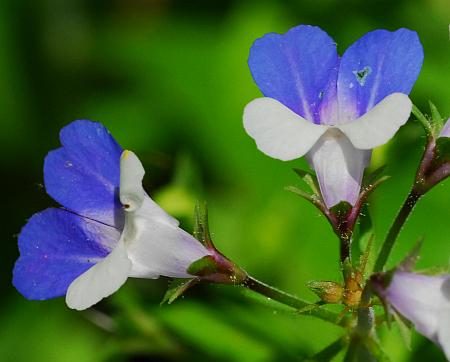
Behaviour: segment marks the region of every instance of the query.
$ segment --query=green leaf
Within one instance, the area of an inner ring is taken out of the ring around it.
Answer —
[[[301,170],[303,169],[293,168],[294,172],[306,183],[314,194],[319,195],[320,195],[319,186],[317,180],[317,178],[315,174],[309,171]]]
[[[285,186],[285,190],[293,193],[303,198],[311,203],[321,210],[323,213],[325,210],[325,206],[319,198],[319,196],[315,194],[310,194],[294,186],[287,186],[286,188]]]
[[[412,249],[400,264],[399,263],[398,269],[405,271],[411,272],[414,269],[417,262],[420,256],[419,255],[421,248],[422,247],[424,238],[422,237],[417,241]]]
[[[363,185],[368,186],[372,184],[383,174],[387,167],[387,165],[383,165],[368,173],[364,175],[363,181]]]
[[[198,282],[198,278],[194,278],[190,279],[174,279],[169,285],[169,287],[164,296],[162,302],[161,300],[161,304],[168,303],[166,304],[170,304],[173,302],[182,295],[185,291]]]
[[[437,133],[439,133],[442,128],[444,124],[444,120],[441,116],[436,106],[430,101],[429,100],[429,104],[431,112],[431,117],[433,124],[434,127]]]
[[[187,272],[190,274],[200,276],[204,276],[213,274],[218,271],[217,270],[217,265],[214,259],[211,255],[207,255],[203,257],[194,262],[188,267]]]
[[[433,126],[429,119],[420,111],[418,107],[413,104],[412,108],[412,112],[418,121],[420,122],[428,136],[432,136],[433,134]]]
[[[197,239],[204,245],[209,248],[214,248],[210,234],[209,229],[208,216],[208,212],[206,202],[202,202],[198,201],[195,208],[195,222],[193,235]]]
[[[397,313],[393,311],[393,316],[398,326],[403,340],[408,350],[411,350],[412,327],[411,323],[403,317]]]

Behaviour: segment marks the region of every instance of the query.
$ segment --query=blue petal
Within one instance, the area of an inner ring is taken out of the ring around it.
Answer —
[[[248,62],[253,78],[264,95],[275,99],[282,103],[301,116],[316,123],[320,123],[319,116],[319,106],[321,101],[326,95],[333,72],[338,66],[338,57],[334,40],[318,27],[302,25],[291,29],[286,33],[282,35],[274,33],[267,34],[261,38],[256,40],[251,48]]]
[[[50,152],[45,159],[44,168],[44,178],[47,193],[63,206],[79,214],[121,229],[123,223],[123,211],[118,196],[118,192],[120,180],[120,157],[122,149],[104,126],[99,123],[83,120],[73,122],[61,130],[60,139],[63,147]]]
[[[17,290],[28,299],[41,300],[52,298],[64,295],[72,281],[91,267],[97,262],[107,256],[120,237],[120,232],[109,226],[84,218],[62,209],[50,208],[34,215],[23,228],[19,236],[19,244],[20,256],[15,265],[13,273],[13,283]]]
[[[405,29],[400,29],[394,32],[383,30],[375,30],[365,35],[348,48],[341,60],[338,79],[338,97],[341,122],[346,122],[361,116],[372,108],[385,97],[396,92],[409,94],[419,74],[423,61],[423,49],[416,32]]]

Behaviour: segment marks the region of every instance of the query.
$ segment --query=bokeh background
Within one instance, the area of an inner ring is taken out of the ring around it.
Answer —
[[[290,168],[307,166],[303,160],[285,163],[263,156],[243,130],[241,118],[244,105],[260,94],[249,73],[246,62],[251,41],[270,31],[283,32],[300,23],[318,25],[335,38],[340,52],[366,32],[378,28],[394,29],[405,26],[418,32],[425,50],[425,63],[411,97],[425,111],[430,98],[444,115],[450,115],[450,48],[449,35],[450,3],[446,0],[351,1],[335,0],[274,1],[66,0],[4,0],[0,2],[0,132],[2,247],[0,267],[0,361],[163,361],[182,360],[215,361],[296,361],[316,352],[340,336],[341,331],[326,323],[266,307],[237,288],[211,285],[194,287],[186,296],[168,307],[159,305],[169,280],[130,280],[117,294],[82,314],[68,309],[62,298],[46,302],[27,301],[11,286],[11,270],[18,255],[17,236],[29,216],[54,204],[43,188],[42,164],[47,151],[59,147],[58,131],[75,118],[98,120],[107,126],[122,146],[134,150],[143,161],[147,171],[145,185],[150,194],[183,223],[186,230],[192,230],[193,210],[196,198],[209,202],[211,230],[218,248],[258,278],[312,301],[316,298],[304,285],[309,279],[339,280],[337,241],[323,217],[305,201],[283,190],[286,185],[302,185]],[[377,190],[370,203],[378,246],[408,190],[425,140],[419,125],[410,121],[389,144],[374,153],[373,166],[387,164],[391,179]],[[400,260],[420,236],[426,236],[419,268],[448,265],[450,252],[450,182],[445,182],[430,192],[420,203],[404,229],[390,263]],[[382,342],[393,361],[445,361],[441,351],[430,342],[414,333],[411,352],[403,344],[398,329],[381,331]]]

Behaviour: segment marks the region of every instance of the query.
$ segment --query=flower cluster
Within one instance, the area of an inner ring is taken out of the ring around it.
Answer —
[[[316,304],[310,304],[257,281],[216,250],[210,238],[205,210],[198,213],[195,237],[180,228],[179,223],[152,200],[141,186],[145,170],[135,154],[122,148],[102,124],[89,121],[76,121],[63,128],[60,135],[62,147],[49,153],[45,159],[44,174],[46,192],[62,206],[45,210],[33,215],[23,228],[19,237],[20,256],[14,267],[13,284],[27,299],[42,300],[66,295],[67,306],[79,310],[86,309],[118,290],[129,277],[154,279],[161,276],[191,279],[173,295],[179,295],[191,284],[201,281],[241,285],[300,310],[313,311],[322,304],[342,304],[345,308],[337,318],[321,312],[315,316],[341,325],[346,313],[353,309],[352,343],[361,343],[369,350],[377,341],[365,342],[371,335],[375,293],[385,306],[388,313],[398,313],[413,323],[418,331],[440,346],[450,360],[450,274],[424,275],[399,266],[385,273],[384,266],[403,224],[419,199],[432,187],[450,175],[450,119],[446,124],[432,105],[432,117],[428,118],[415,108],[408,96],[419,74],[423,60],[423,49],[416,33],[405,28],[394,31],[376,30],[364,35],[339,56],[335,42],[319,27],[301,25],[293,28],[284,34],[268,34],[256,40],[251,48],[248,62],[254,80],[265,97],[254,99],[245,107],[243,115],[244,127],[262,153],[285,162],[305,156],[314,173],[301,171],[314,190],[321,210],[329,219],[341,242],[341,267],[344,283],[329,281],[312,281],[308,285],[322,300]],[[371,242],[356,268],[350,252],[353,232],[369,189],[362,187],[363,174],[370,163],[372,149],[387,143],[409,119],[412,110],[427,132],[427,144],[411,191],[383,244],[370,278],[365,279]]]

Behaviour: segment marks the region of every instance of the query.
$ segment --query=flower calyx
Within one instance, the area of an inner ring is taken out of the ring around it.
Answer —
[[[205,256],[192,263],[187,270],[189,274],[194,275],[200,280],[209,282],[236,285],[240,284],[247,279],[247,273],[217,250],[213,243],[209,232],[208,215],[206,204],[198,202],[196,206],[195,213],[196,222],[195,220],[194,236],[207,248],[210,253],[210,255]]]

